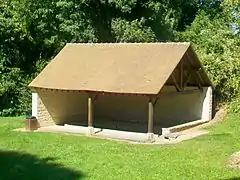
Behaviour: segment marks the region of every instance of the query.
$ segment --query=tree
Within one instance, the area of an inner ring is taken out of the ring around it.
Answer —
[[[240,53],[239,55],[240,47],[240,40],[238,36],[235,36],[233,29],[226,22],[225,16],[220,16],[212,19],[212,18],[202,10],[196,18],[190,27],[184,32],[180,33],[181,40],[185,41],[189,41],[193,42],[196,49],[206,69],[211,76],[216,86],[216,89],[220,91],[221,96],[221,100],[228,101],[235,97],[240,91]]]
[[[145,42],[168,41],[176,41],[181,40],[194,42],[195,46],[208,70],[212,75],[214,81],[224,93],[224,98],[228,99],[234,96],[238,92],[237,88],[238,72],[237,66],[238,61],[234,61],[238,56],[239,31],[230,31],[234,27],[239,28],[239,1],[221,0],[141,0],[44,0],[39,1],[31,0],[3,0],[0,4],[0,115],[11,115],[21,113],[30,108],[30,90],[26,87],[30,81],[61,49],[68,42]],[[230,63],[226,62],[229,58]],[[222,67],[222,71],[218,70]]]

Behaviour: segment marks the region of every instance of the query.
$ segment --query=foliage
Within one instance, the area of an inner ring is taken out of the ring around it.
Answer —
[[[240,91],[240,53],[239,55],[240,47],[240,41],[239,36],[236,36],[231,26],[227,26],[224,18],[220,17],[211,18],[211,17],[203,11],[198,14],[198,15],[190,27],[186,31],[181,33],[182,40],[189,41],[193,42],[198,54],[210,76],[216,86],[216,90],[220,91],[221,97],[219,97],[221,100],[228,101],[235,97]]]
[[[11,115],[9,114],[19,115],[26,111],[25,110],[30,108],[30,100],[31,102],[30,90],[26,88],[27,83],[26,78],[22,78],[24,77],[21,72],[19,68],[15,68],[7,69],[5,67],[4,72],[0,70],[1,74],[0,79],[0,104],[2,104],[6,106],[4,107],[0,106],[0,115],[2,116]]]
[[[182,3],[184,10],[180,8],[181,2],[176,5],[170,1],[154,1],[150,0],[146,1],[136,0],[127,1],[121,0],[103,0],[99,1],[83,0],[78,1],[68,0],[46,0],[42,1],[28,0],[2,0],[0,4],[0,77],[1,82],[0,107],[0,115],[15,115],[25,111],[29,108],[30,95],[30,91],[27,87],[28,83],[51,58],[56,55],[61,48],[68,42],[129,42],[173,40],[174,34],[178,27],[184,28],[183,26],[192,22],[188,20],[185,22],[184,20],[189,14],[186,7],[194,7],[193,3]],[[182,11],[184,11],[185,15],[181,15]],[[180,21],[185,25],[179,25]]]
[[[197,0],[187,0],[183,1],[175,0],[103,0],[96,1],[88,0],[81,0],[77,1],[69,0],[44,0],[40,1],[30,0],[0,0],[0,93],[0,115],[12,115],[25,112],[30,106],[30,91],[26,86],[31,80],[60,50],[67,42],[145,42],[168,41],[192,41],[207,69],[211,74],[214,81],[218,88],[223,94],[223,100],[229,100],[239,92],[238,74],[239,60],[238,50],[239,46],[239,4],[237,1],[221,0],[214,1],[210,0],[201,1]],[[232,26],[237,30],[233,33],[229,30]]]
[[[233,99],[233,100],[230,104],[229,111],[235,113],[240,112],[240,96],[238,95],[237,97]]]
[[[140,21],[136,20],[131,21],[131,22],[124,20],[118,19],[114,19],[112,22],[112,30],[114,35],[115,33],[116,41],[119,42],[151,42],[155,40],[156,38],[154,32],[150,29],[152,28],[148,27],[144,26],[146,20],[142,19]]]

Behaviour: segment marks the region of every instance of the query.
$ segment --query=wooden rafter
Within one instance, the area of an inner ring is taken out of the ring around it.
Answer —
[[[155,106],[159,98],[159,96],[161,92],[159,92],[155,98],[153,102],[153,106]]]
[[[175,75],[177,74],[173,74],[171,75],[172,81],[177,91],[180,92],[184,91],[184,90],[188,84],[192,77],[192,79],[194,79],[199,89],[203,89],[202,88],[204,84],[204,79],[203,79],[201,74],[200,74],[199,70],[201,70],[201,67],[193,63],[189,56],[189,54],[186,54],[182,59],[178,65],[178,66],[175,72],[176,73],[177,73],[179,77],[178,79]],[[184,60],[188,62],[185,66]],[[157,97],[156,100],[157,102]]]
[[[200,68],[203,73],[203,74],[207,74],[206,70],[205,69],[201,63],[195,51],[192,51],[192,54],[197,60],[200,64]],[[203,81],[202,81],[205,85],[206,81],[208,82],[206,83],[210,83],[208,84],[214,88],[214,86],[211,81],[208,77],[209,76],[206,76],[207,80],[206,79],[205,81],[202,77],[202,74],[199,74]]]
[[[202,89],[203,80],[202,82],[201,76],[198,75],[198,70],[195,69],[197,68],[193,68],[190,64],[190,67],[188,69],[189,73],[185,82],[184,81],[183,89],[186,87],[191,77],[196,81],[199,88],[200,89]]]
[[[178,83],[177,82],[177,81],[174,75],[172,73],[171,77],[173,80],[175,87],[178,92],[182,90],[181,89]]]
[[[195,78],[196,82],[197,81],[199,89],[202,89],[202,85],[200,80],[198,76],[196,71],[192,71],[194,72],[192,73]]]
[[[96,92],[95,96],[92,97],[93,104],[94,103],[95,103],[97,99],[99,96],[98,92],[97,94]]]
[[[188,52],[186,55],[187,60],[193,69],[197,69],[196,68],[191,59],[189,56]]]
[[[203,80],[201,75],[199,71],[200,69],[197,71],[196,72],[197,76],[198,76],[200,81],[202,82],[200,83],[204,83],[204,80]]]
[[[183,85],[183,89],[186,87],[192,75],[190,72],[189,75],[188,75],[186,80]]]
[[[187,59],[190,64],[190,69],[194,69],[195,70],[191,70],[192,77],[197,81],[199,89],[202,89],[202,86],[204,82],[201,75],[200,76],[199,69],[201,69],[201,67],[196,68],[193,63],[189,57],[189,56],[190,55],[186,54],[187,55]]]

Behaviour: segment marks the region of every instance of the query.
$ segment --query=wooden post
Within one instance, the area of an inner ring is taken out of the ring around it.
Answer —
[[[147,132],[148,136],[148,140],[151,141],[153,140],[153,103],[151,98],[149,98],[148,109],[148,134]]]
[[[92,99],[90,95],[88,98],[88,126],[92,127],[93,122],[92,124],[93,121],[92,116]]]
[[[88,123],[89,133],[90,135],[94,133],[93,124],[93,107],[92,98],[90,95],[88,98]]]

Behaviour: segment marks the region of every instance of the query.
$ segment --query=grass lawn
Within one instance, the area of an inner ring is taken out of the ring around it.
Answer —
[[[229,156],[236,151],[240,150],[240,114],[230,114],[224,121],[209,128],[211,133],[197,138],[173,145],[149,145],[129,144],[127,143],[80,136],[48,133],[15,132],[10,130],[23,126],[24,118],[19,117],[15,118],[0,118],[0,180],[25,179],[47,179],[52,180],[69,179],[122,179],[120,180],[144,179],[148,180],[153,179],[163,179],[192,180],[199,179],[203,180],[214,179],[240,179],[240,170],[234,170],[226,168],[226,163]]]

